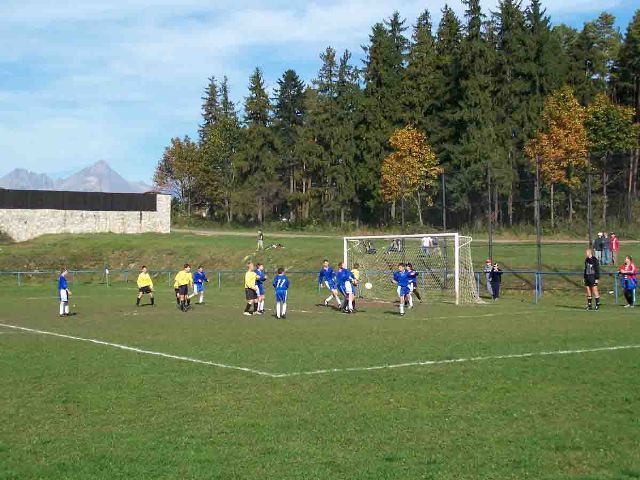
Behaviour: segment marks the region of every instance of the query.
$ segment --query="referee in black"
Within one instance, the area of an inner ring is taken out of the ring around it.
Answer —
[[[586,256],[584,264],[584,281],[586,289],[587,299],[587,310],[593,310],[593,299],[595,296],[595,310],[599,310],[600,306],[600,296],[598,288],[598,284],[600,276],[600,264],[597,258],[593,254],[593,249],[586,249]]]

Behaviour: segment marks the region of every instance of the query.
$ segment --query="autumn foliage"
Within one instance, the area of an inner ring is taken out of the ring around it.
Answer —
[[[588,150],[587,134],[584,124],[586,113],[583,107],[579,104],[570,87],[564,87],[550,94],[545,101],[542,117],[542,129],[535,138],[528,142],[525,148],[525,152],[530,159],[533,168],[539,160],[542,181],[550,185],[561,184],[572,186],[577,180],[573,174],[576,170],[586,167]]]
[[[412,126],[407,126],[395,131],[390,139],[390,144],[395,151],[384,159],[381,170],[381,193],[384,200],[390,202],[411,196],[419,190],[424,190],[427,194],[427,203],[431,203],[429,192],[436,184],[438,176],[442,171],[435,154],[427,142],[424,134]]]

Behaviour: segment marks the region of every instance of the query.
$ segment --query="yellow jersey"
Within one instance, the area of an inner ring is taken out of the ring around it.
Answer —
[[[359,270],[354,268],[352,271],[352,273],[357,282],[360,278],[360,274]]]
[[[177,288],[184,285],[189,285],[189,286],[193,285],[193,278],[191,273],[183,270],[176,274],[174,284],[174,288]]]
[[[137,285],[139,288],[148,287],[153,288],[153,282],[149,274],[150,273],[141,272],[138,277],[137,280]]]
[[[253,271],[247,271],[245,274],[245,288],[254,289],[256,288],[256,284],[257,274]]]

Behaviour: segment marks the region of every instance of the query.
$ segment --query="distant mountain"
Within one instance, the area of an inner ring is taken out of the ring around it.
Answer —
[[[55,187],[55,182],[48,175],[35,173],[25,169],[17,168],[6,175],[0,178],[0,187],[10,189],[33,190],[53,190]]]
[[[129,182],[114,170],[104,161],[99,161],[94,164],[76,173],[65,179],[54,180],[45,174],[38,174],[22,169],[16,169],[0,179],[0,187],[12,189],[55,190],[70,191],[124,193],[140,193],[152,190],[151,186],[141,182]]]

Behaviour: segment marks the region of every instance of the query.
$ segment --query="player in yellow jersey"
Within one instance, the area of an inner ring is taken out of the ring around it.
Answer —
[[[143,295],[148,294],[150,298],[151,305],[154,306],[155,304],[154,297],[154,293],[153,282],[150,275],[149,275],[147,267],[143,265],[140,273],[137,279],[138,293],[137,295],[136,306],[139,306]]]
[[[190,307],[189,292],[189,288],[193,286],[193,278],[191,272],[191,268],[189,264],[185,264],[184,269],[176,274],[174,284],[174,288],[177,288],[178,292],[179,302],[180,302],[179,307],[185,313]]]
[[[246,304],[243,314],[249,316],[257,313],[258,304],[257,300],[258,296],[257,275],[252,261],[247,264],[247,271],[245,275],[244,281]],[[251,311],[252,305],[255,310]]]

